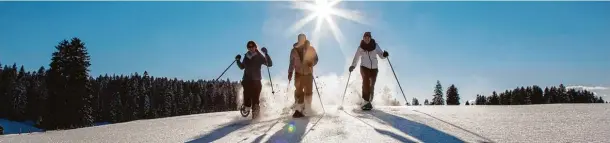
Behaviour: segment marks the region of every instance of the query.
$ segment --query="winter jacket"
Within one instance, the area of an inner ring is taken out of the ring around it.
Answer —
[[[290,54],[289,68],[288,71],[290,76],[292,76],[293,72],[293,71],[298,75],[312,75],[313,71],[313,66],[317,65],[318,61],[318,57],[316,51],[314,47],[310,46],[309,41],[306,41],[305,44],[301,45],[297,45],[297,43],[294,44]],[[309,64],[312,66],[307,66]]]
[[[374,50],[373,48],[363,48],[363,46],[360,46],[357,50],[353,59],[351,66],[356,66],[359,59],[361,60],[360,66],[362,66],[369,69],[376,69],[378,68],[378,64],[377,55],[382,59],[386,59],[383,56],[383,51],[379,46],[373,39],[371,42],[374,46]]]
[[[238,67],[243,70],[244,70],[243,80],[260,80],[262,79],[261,72],[261,66],[264,65],[271,67],[272,65],[272,61],[269,55],[262,56],[264,55],[261,52],[257,51],[255,53],[247,52],[244,56],[244,58],[242,62],[238,61],[237,62]]]

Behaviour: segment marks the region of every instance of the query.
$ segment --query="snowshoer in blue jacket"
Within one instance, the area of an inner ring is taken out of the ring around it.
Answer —
[[[363,106],[362,105],[362,110],[370,110],[373,108],[371,102],[373,98],[374,94],[374,88],[377,77],[378,69],[378,60],[377,55],[382,59],[388,58],[389,54],[387,51],[383,51],[379,46],[373,38],[372,40],[371,32],[365,32],[363,36],[363,40],[361,40],[360,45],[356,52],[351,65],[349,68],[349,72],[353,71],[359,60],[360,60],[360,72],[363,80],[362,89],[362,97],[365,102]]]
[[[260,109],[259,103],[261,88],[262,90],[261,78],[262,80],[261,70],[261,66],[264,65],[271,67],[272,63],[271,57],[269,56],[265,47],[261,48],[262,54],[258,49],[257,44],[253,41],[247,41],[247,48],[248,52],[244,56],[245,58],[241,62],[241,55],[236,55],[235,59],[239,68],[244,70],[243,78],[241,83],[243,88],[243,98],[245,109],[248,113],[252,109],[252,118],[255,119],[258,117]]]

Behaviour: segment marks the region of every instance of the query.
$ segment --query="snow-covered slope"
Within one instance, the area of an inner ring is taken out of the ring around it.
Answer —
[[[156,142],[228,142],[232,143],[247,142],[271,142],[275,143],[294,142],[443,142],[606,142],[610,140],[610,104],[557,104],[555,105],[498,106],[459,106],[379,107],[375,110],[366,112],[347,107],[343,110],[327,107],[327,113],[315,115],[308,118],[295,119],[278,116],[268,116],[254,123],[240,116],[238,112],[225,112],[136,121],[70,130],[25,134],[17,134],[0,136],[0,142]]]
[[[23,133],[38,132],[42,131],[42,130],[35,127],[34,126],[35,123],[33,121],[29,121],[21,122],[13,121],[5,119],[0,119],[0,126],[2,126],[4,130],[3,134],[16,134]]]

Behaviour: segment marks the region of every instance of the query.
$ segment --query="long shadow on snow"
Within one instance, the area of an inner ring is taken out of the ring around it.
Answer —
[[[379,133],[393,138],[402,142],[403,143],[415,143],[415,141],[411,140],[401,136],[389,131],[382,129],[377,128],[363,120],[360,118],[364,118],[373,120],[375,120],[367,116],[359,115],[357,117],[349,113],[344,110],[343,111],[343,112],[352,117],[358,120],[374,129],[375,131]]]
[[[297,118],[290,120],[289,121],[281,130],[279,130],[271,136],[267,142],[274,143],[285,143],[300,142],[302,138],[306,131],[307,126],[310,120],[309,117],[305,117],[301,118]]]
[[[238,121],[240,122],[236,122],[230,123],[224,126],[217,129],[216,129],[210,133],[203,135],[194,140],[186,142],[189,143],[207,143],[212,142],[221,138],[235,131],[248,125],[250,125],[248,123],[252,121]]]
[[[404,118],[378,110],[373,110],[365,112],[374,116],[380,119],[389,124],[393,127],[409,135],[418,139],[423,142],[444,143],[460,143],[465,142],[460,139],[444,132],[423,124],[408,120]]]

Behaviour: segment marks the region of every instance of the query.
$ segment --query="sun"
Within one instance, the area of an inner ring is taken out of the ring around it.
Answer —
[[[316,0],[313,2],[297,1],[293,3],[293,8],[306,11],[312,13],[299,20],[291,26],[289,31],[291,35],[299,32],[305,25],[310,23],[316,20],[315,23],[316,24],[314,30],[311,32],[313,36],[312,43],[318,43],[320,36],[322,33],[321,28],[323,27],[328,28],[337,42],[341,43],[343,38],[341,30],[337,25],[334,20],[334,16],[363,24],[367,24],[363,22],[361,16],[355,11],[351,11],[334,7],[342,0]],[[326,23],[326,25],[323,24]]]
[[[330,5],[327,1],[323,0],[317,0],[315,6],[314,10],[312,10],[316,13],[313,15],[317,15],[319,17],[325,18],[329,16],[332,11],[333,13],[332,5]]]

